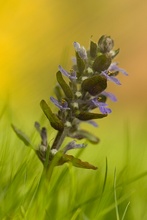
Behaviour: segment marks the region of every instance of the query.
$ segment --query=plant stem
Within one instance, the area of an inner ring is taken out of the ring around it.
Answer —
[[[51,149],[57,149],[58,150],[63,142],[65,138],[66,137],[68,132],[68,128],[64,128],[64,130],[62,131],[58,131],[58,132],[54,141]]]

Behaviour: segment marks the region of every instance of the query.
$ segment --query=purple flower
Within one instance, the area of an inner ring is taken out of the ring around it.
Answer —
[[[101,94],[107,97],[114,102],[118,101],[117,100],[117,99],[114,94],[113,94],[109,92],[103,91]]]
[[[61,102],[60,102],[53,97],[50,97],[50,99],[56,106],[62,110],[70,110],[69,106],[68,108],[68,103],[64,100]]]
[[[58,67],[60,72],[71,80],[76,80],[77,79],[76,74],[76,72],[75,71],[70,74],[71,73],[69,73],[59,65],[59,67]]]
[[[117,85],[121,85],[120,81],[115,77],[110,75],[111,72],[120,72],[127,76],[128,75],[126,71],[123,69],[118,67],[117,64],[118,63],[112,63],[107,70],[101,72],[101,75],[103,75],[109,80],[117,84]]]
[[[91,120],[89,120],[85,122],[93,126],[94,127],[98,127],[98,125],[95,121]]]
[[[84,47],[82,45],[82,48],[78,42],[74,42],[74,45],[73,43],[76,53],[77,51],[79,55],[82,59],[86,60],[87,58],[87,53]]]
[[[94,105],[98,107],[102,114],[107,114],[111,113],[111,109],[110,109],[106,107],[107,105],[107,104],[103,102],[99,102],[97,98],[95,98],[91,100]]]
[[[81,124],[81,122],[84,123],[89,124],[93,126],[94,127],[98,127],[98,125],[95,121],[91,120],[86,120],[88,121],[80,121]]]
[[[68,143],[65,147],[64,149],[63,147],[63,152],[65,153],[69,150],[73,149],[77,149],[86,147],[86,144],[76,144],[76,141],[72,141]]]
[[[113,82],[117,84],[117,85],[121,85],[120,81],[116,78],[113,76],[109,76],[108,73],[109,75],[109,71],[107,70],[103,71],[102,71],[101,75],[104,75],[108,80]]]
[[[116,71],[120,72],[125,75],[128,76],[128,73],[123,69],[118,67],[116,62],[115,62],[110,65],[108,70],[113,72],[114,71],[115,72]]]

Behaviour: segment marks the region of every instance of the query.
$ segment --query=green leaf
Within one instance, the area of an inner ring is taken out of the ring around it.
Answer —
[[[85,64],[83,60],[79,55],[77,51],[76,53],[76,57],[78,70],[79,70],[78,75],[81,76],[85,68]]]
[[[84,162],[79,159],[74,157],[75,156],[64,154],[61,156],[61,152],[59,152],[55,155],[59,157],[59,159],[57,165],[61,165],[67,162],[73,163],[71,164],[74,166],[80,168],[91,169],[95,170],[98,168],[92,165],[87,162]]]
[[[80,139],[78,140],[85,138],[92,143],[95,144],[99,143],[99,138],[98,138],[94,135],[87,131],[83,130],[79,130],[75,132],[75,134],[74,132],[72,136],[75,138]]]
[[[12,124],[11,125],[11,126],[14,131],[21,141],[23,141],[26,146],[31,146],[31,144],[30,140],[22,131],[18,129]]]
[[[52,127],[57,130],[62,131],[64,129],[64,125],[62,121],[53,113],[52,112],[48,105],[47,104],[43,99],[40,103],[40,105],[44,113],[48,119]]]
[[[63,97],[63,94],[60,86],[57,84],[54,89],[55,94],[59,102],[60,102]]]
[[[90,43],[90,56],[93,58],[95,58],[97,54],[97,51],[98,47],[96,43],[92,41]]]
[[[93,97],[94,96],[100,93],[106,89],[107,85],[107,80],[104,76],[96,75],[94,76],[84,80],[82,83],[81,87],[82,89],[83,90],[90,93]]]
[[[72,99],[73,98],[73,94],[71,89],[70,88],[63,78],[61,73],[59,70],[56,75],[57,79],[58,82],[62,89],[64,93],[67,98]]]
[[[107,55],[103,54],[96,57],[98,58],[95,59],[92,67],[94,71],[100,72],[106,70],[107,70],[111,63],[111,57]]]
[[[82,111],[80,112],[79,110],[78,113],[77,111],[75,115],[76,117],[77,118],[81,120],[85,121],[93,119],[99,119],[107,116],[107,114],[102,114],[87,112]]]
[[[118,49],[113,51],[114,55],[113,53],[112,58],[116,57],[120,50],[119,47]]]

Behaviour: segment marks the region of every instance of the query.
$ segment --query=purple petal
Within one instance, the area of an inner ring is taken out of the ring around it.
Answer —
[[[94,98],[91,100],[94,105],[98,107],[101,106],[107,106],[107,104],[103,102],[100,102],[96,99],[98,98]]]
[[[111,94],[113,93],[103,91],[101,94],[109,98],[113,101],[116,102],[117,100],[117,99],[114,94]]]
[[[59,101],[54,98],[54,97],[50,97],[50,99],[58,108],[63,109],[62,105],[58,102]]]
[[[67,77],[72,80],[73,80],[77,79],[76,75],[71,76],[68,72],[59,65],[59,67],[58,67],[60,72]]]
[[[76,144],[76,142],[74,141],[72,141],[68,143],[63,150],[64,150],[64,154],[65,153],[69,150],[74,149],[78,149],[76,148],[80,149],[78,148],[83,148],[87,146],[84,144]]]
[[[127,76],[129,74],[123,69],[118,67],[117,64],[118,63],[112,63],[108,69],[110,71],[117,71],[122,73]]]
[[[78,52],[79,51],[81,46],[80,45],[78,42],[74,42],[73,45],[76,51]]]
[[[68,105],[66,101],[63,103],[61,103],[53,97],[50,97],[50,99],[56,106],[62,110],[69,110],[70,108],[69,109]]]
[[[114,76],[110,76],[104,71],[103,70],[101,74],[103,75],[109,80],[117,84],[117,85],[121,85],[120,81],[116,78]]]
[[[85,122],[88,123],[95,127],[98,127],[98,125],[95,121],[91,120]]]
[[[116,78],[113,76],[108,76],[109,80],[117,84],[117,85],[121,85],[120,81]]]
[[[111,109],[110,109],[106,107],[108,105],[106,103],[100,102],[95,98],[92,100],[91,100],[95,106],[97,106],[101,112],[101,113],[106,114],[107,114],[111,113]]]
[[[103,106],[99,106],[100,111],[104,114],[108,114],[112,112],[111,109],[107,108]]]
[[[128,74],[124,69],[120,68],[119,67],[119,71],[123,74],[127,76],[128,76]]]
[[[83,46],[79,46],[81,45],[77,42],[74,42],[73,44],[76,52],[78,52],[79,56],[83,59],[87,59],[87,53],[84,47]]]

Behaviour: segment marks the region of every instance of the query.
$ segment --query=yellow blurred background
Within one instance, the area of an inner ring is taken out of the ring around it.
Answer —
[[[91,35],[96,42],[102,34],[111,35],[115,42],[115,49],[120,48],[120,53],[116,59],[119,63],[119,66],[125,69],[129,74],[128,78],[120,74],[119,78],[122,82],[122,86],[117,86],[110,82],[108,90],[115,94],[118,98],[118,103],[111,103],[110,106],[116,114],[121,112],[121,115],[136,115],[132,117],[140,116],[140,114],[145,113],[147,104],[146,100],[147,88],[146,54],[147,48],[147,0],[82,0],[64,0],[60,1],[46,0],[1,0],[0,3],[0,109],[8,99],[14,112],[18,114],[18,117],[22,117],[27,118],[28,114],[34,119],[40,111],[39,103],[42,98],[48,100],[53,91],[53,86],[56,81],[55,76],[59,63],[68,70],[72,66],[71,58],[74,54],[72,42],[76,41],[88,48]]]

